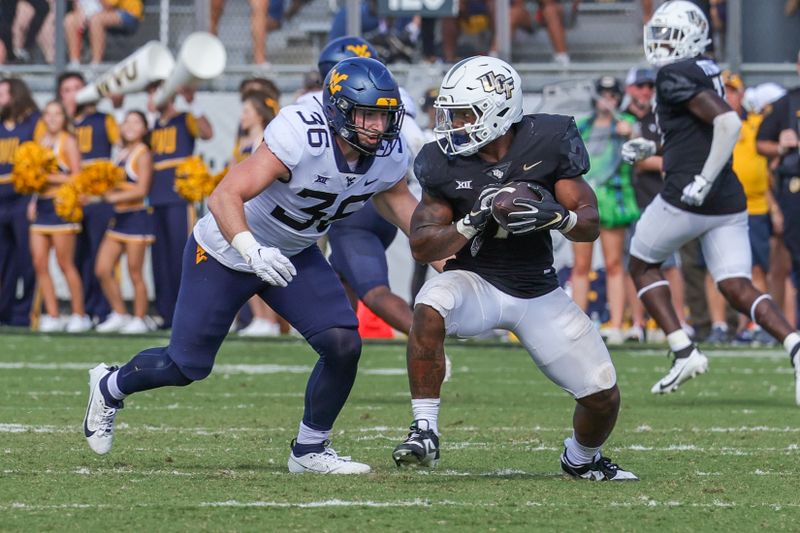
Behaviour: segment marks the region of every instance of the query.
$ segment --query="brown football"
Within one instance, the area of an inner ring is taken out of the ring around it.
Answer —
[[[513,201],[518,198],[529,198],[537,201],[541,201],[541,196],[529,188],[527,182],[511,182],[504,185],[502,189],[494,196],[492,203],[492,215],[499,225],[508,231],[509,215],[514,212],[528,210],[528,207],[514,205]]]

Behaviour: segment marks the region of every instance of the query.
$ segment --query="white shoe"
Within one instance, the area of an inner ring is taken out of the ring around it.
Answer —
[[[118,332],[130,322],[132,317],[127,314],[119,314],[115,312],[111,312],[103,322],[97,325],[96,331],[100,333],[105,333]]]
[[[92,329],[92,323],[91,319],[88,315],[84,315],[72,314],[67,322],[65,331],[69,333],[79,333],[88,331]]]
[[[340,456],[326,443],[324,450],[319,453],[311,453],[297,457],[291,451],[288,461],[288,468],[291,473],[301,473],[338,474],[363,474],[368,473],[372,470],[369,465],[352,461],[350,457]]]
[[[84,433],[90,447],[95,453],[103,455],[109,452],[112,446],[115,417],[118,409],[122,408],[122,401],[117,408],[107,404],[101,392],[99,383],[104,376],[117,368],[109,367],[102,363],[89,371],[89,386],[90,394],[84,421]]]
[[[663,331],[663,330],[658,327],[648,328],[646,331],[646,342],[653,344],[662,344],[666,342],[666,336]]]
[[[38,331],[44,333],[55,332],[59,332],[64,330],[65,324],[63,320],[60,316],[54,317],[46,314],[40,316],[39,322]]]
[[[601,328],[600,333],[604,340],[607,345],[620,345],[624,344],[625,340],[625,336],[622,331],[618,328]]]
[[[444,355],[445,359],[445,375],[443,381],[444,382],[449,382],[452,376],[452,364],[451,360],[447,354]]]
[[[625,331],[624,336],[626,342],[630,341],[631,342],[643,343],[645,340],[645,333],[641,326],[637,325],[634,325]]]
[[[139,334],[148,333],[150,330],[143,318],[137,317],[133,317],[126,325],[119,329],[119,333],[124,334]]]
[[[675,358],[672,367],[666,376],[659,381],[651,389],[651,393],[656,394],[671,393],[678,389],[681,384],[698,375],[707,372],[708,368],[708,360],[706,356],[695,347],[689,356],[684,358]]]
[[[271,337],[280,335],[280,327],[278,324],[265,319],[254,318],[248,326],[238,331],[238,336],[249,337]]]

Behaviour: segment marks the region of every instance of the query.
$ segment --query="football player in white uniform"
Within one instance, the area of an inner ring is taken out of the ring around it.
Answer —
[[[650,389],[656,394],[673,392],[684,382],[707,371],[709,361],[683,330],[673,307],[669,287],[660,270],[660,265],[686,242],[699,237],[709,271],[726,300],[739,312],[745,314],[782,343],[789,354],[796,373],[796,400],[800,405],[800,336],[785,319],[767,294],[759,292],[751,283],[751,257],[745,196],[741,185],[732,169],[731,156],[741,128],[741,120],[724,99],[724,90],[719,67],[703,53],[710,42],[706,17],[697,6],[685,0],[671,0],[660,6],[644,29],[644,48],[648,61],[659,68],[656,79],[656,113],[663,140],[664,189],[647,207],[637,225],[631,244],[630,271],[644,305],[666,334],[670,349],[675,356],[671,370]],[[623,157],[631,163],[654,154],[654,143],[640,138],[626,142],[622,149]]]
[[[634,480],[639,478],[602,456],[601,447],[613,430],[621,402],[615,370],[607,349],[587,315],[559,287],[553,263],[551,228],[576,241],[595,241],[599,232],[598,204],[591,188],[581,177],[590,168],[587,151],[572,117],[542,114],[523,115],[521,79],[513,67],[496,58],[478,56],[456,63],[444,77],[437,100],[436,141],[426,144],[415,160],[416,174],[423,189],[423,199],[414,213],[410,242],[415,259],[424,262],[448,258],[444,272],[428,281],[417,295],[407,353],[414,422],[407,439],[396,447],[392,455],[397,464],[432,466],[439,460],[438,412],[445,367],[443,347],[446,334],[471,337],[497,328],[515,332],[542,373],[576,399],[572,436],[566,439],[560,467],[570,476],[592,480]],[[519,196],[513,202],[529,208],[511,215],[516,218],[506,231],[491,216],[493,196],[510,182],[522,182],[542,198],[535,202]]]
[[[352,58],[340,62],[326,77],[322,105],[284,107],[265,130],[264,141],[249,158],[234,166],[209,199],[210,214],[198,222],[186,246],[180,292],[169,346],[144,350],[120,368],[99,365],[90,371],[90,396],[84,423],[85,436],[94,452],[104,454],[111,449],[115,417],[126,395],[163,386],[184,386],[209,376],[217,352],[237,311],[255,293],[293,325],[320,355],[306,388],[304,416],[287,462],[291,472],[368,473],[370,466],[337,455],[329,445],[330,431],[354,383],[361,347],[356,318],[339,280],[315,243],[332,223],[358,210],[371,198],[382,215],[406,232],[417,201],[409,192],[405,180],[407,156],[399,136],[403,113],[397,84],[385,66],[369,58]]]

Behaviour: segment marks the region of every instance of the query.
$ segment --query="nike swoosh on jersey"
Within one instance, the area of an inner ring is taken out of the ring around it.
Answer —
[[[526,172],[532,169],[537,166],[543,162],[542,160],[532,164],[524,164],[523,167],[523,171],[527,171]]]
[[[364,186],[368,186],[374,183],[379,180],[376,178],[374,179],[368,182],[368,180],[364,182]]]

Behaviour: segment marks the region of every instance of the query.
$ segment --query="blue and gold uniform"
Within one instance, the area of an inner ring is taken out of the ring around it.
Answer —
[[[62,219],[55,213],[54,198],[60,185],[54,184],[48,184],[42,193],[38,195],[36,202],[36,216],[30,227],[30,232],[49,235],[65,233],[79,233],[81,229],[80,223],[71,223]],[[70,134],[61,132],[50,147],[55,154],[59,173],[70,174],[71,170],[65,154],[64,145]]]
[[[166,121],[159,120],[151,132],[151,147],[154,164],[153,182],[149,196],[149,202],[153,209],[155,240],[152,249],[152,263],[154,280],[156,307],[164,322],[164,327],[170,328],[180,285],[183,249],[190,231],[196,220],[194,207],[175,192],[175,170],[178,165],[193,154],[196,139],[200,133],[195,119],[190,113],[180,113]]]
[[[29,240],[29,223],[27,219],[26,210],[30,197],[21,195],[15,192],[11,179],[11,173],[17,148],[24,142],[33,140],[43,129],[38,110],[19,123],[0,123],[0,323],[18,326],[28,326],[30,322],[30,312],[35,284],[35,277],[30,255]],[[23,289],[22,296],[18,298],[16,288],[21,278]]]
[[[128,202],[122,202],[114,205],[114,216],[106,233],[108,237],[121,242],[135,242],[152,243],[155,239],[153,229],[152,215],[145,199]],[[124,189],[131,189],[139,180],[138,171],[139,167],[137,161],[146,150],[145,145],[140,145],[129,154],[115,163],[125,170],[125,181],[117,187]]]
[[[79,270],[84,289],[84,297],[87,313],[101,321],[110,311],[110,307],[102,291],[99,281],[93,271],[100,244],[114,213],[112,206],[104,202],[85,205],[81,229],[76,246],[76,264]],[[81,157],[82,166],[93,162],[110,160],[113,146],[119,143],[120,137],[118,125],[111,114],[99,112],[91,112],[75,120],[75,133]]]

